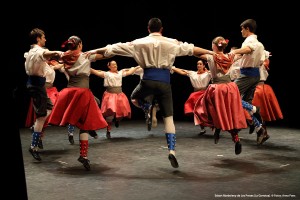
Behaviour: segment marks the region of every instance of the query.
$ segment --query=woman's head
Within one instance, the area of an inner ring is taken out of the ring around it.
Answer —
[[[197,67],[198,71],[201,71],[207,69],[205,68],[206,62],[203,60],[201,59],[197,61]]]
[[[108,62],[107,65],[110,71],[113,72],[117,72],[118,71],[118,67],[116,61],[112,60]]]
[[[77,36],[71,36],[70,38],[61,45],[63,49],[65,47],[69,50],[77,50],[75,49],[81,48],[82,50],[82,40]]]
[[[217,36],[219,37],[215,37],[212,41],[212,49],[215,51],[223,52],[226,47],[227,47],[229,40],[225,39],[221,36]]]

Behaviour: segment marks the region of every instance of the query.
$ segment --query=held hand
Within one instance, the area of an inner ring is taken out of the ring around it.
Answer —
[[[64,52],[59,51],[55,51],[52,55],[50,59],[50,61],[53,60],[59,62],[61,61],[61,57],[63,53]]]
[[[49,65],[53,66],[59,64],[57,60],[49,60],[48,63]]]

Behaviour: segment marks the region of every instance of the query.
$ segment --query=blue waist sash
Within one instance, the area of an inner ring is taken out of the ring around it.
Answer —
[[[170,83],[170,71],[169,69],[155,68],[144,68],[144,71],[143,80],[151,80],[163,82],[168,83]]]
[[[46,78],[45,77],[35,76],[29,76],[27,83],[28,84],[35,86],[44,86],[46,81]]]
[[[259,69],[260,68],[254,67],[248,67],[246,68],[240,68],[240,73],[247,76],[253,76],[257,77],[255,76],[260,76]]]

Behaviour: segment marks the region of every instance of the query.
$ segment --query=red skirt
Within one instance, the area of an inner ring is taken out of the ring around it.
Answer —
[[[129,101],[127,97],[123,92],[119,93],[110,93],[106,91],[103,93],[101,105],[101,110],[104,117],[113,116],[115,116],[116,119],[123,118],[131,118],[131,109]]]
[[[233,82],[228,83],[216,84],[210,84],[203,95],[196,102],[194,111],[195,115],[196,123],[208,127],[215,127],[225,131],[236,129],[242,129],[247,128],[247,124],[243,108],[242,106],[240,94],[237,85]]]
[[[267,84],[260,84],[256,86],[256,88],[252,104],[260,107],[260,112],[261,116],[264,121],[274,121],[278,119],[283,119],[283,115],[280,108],[278,101],[274,92],[271,86]]]
[[[77,88],[65,88],[59,92],[57,100],[55,104],[49,117],[49,124],[61,126],[65,126],[68,124],[76,125],[75,126],[82,130],[96,130],[108,127],[108,125],[103,117],[100,109],[96,101],[92,92],[87,88]]]
[[[184,106],[184,113],[187,115],[193,115],[194,113],[194,109],[196,101],[205,93],[205,90],[202,90],[198,91],[191,93],[189,97],[185,103]]]

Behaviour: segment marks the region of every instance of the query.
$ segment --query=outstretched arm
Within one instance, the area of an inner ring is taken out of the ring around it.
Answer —
[[[50,60],[52,58],[60,58],[63,52],[59,51],[52,51],[46,50],[45,52],[44,50],[43,56],[46,60]]]
[[[87,51],[91,54],[104,54],[107,49],[106,47],[104,47],[100,48]]]
[[[137,67],[132,67],[124,70],[124,71],[126,74],[126,76],[134,74],[136,71],[137,70],[141,68],[140,66],[135,66]]]
[[[105,47],[101,48],[97,48],[99,49],[90,50],[83,53],[86,55],[86,58],[90,58],[88,57],[94,54],[96,54],[96,60],[98,60],[110,58],[114,56],[105,57],[105,55],[104,57],[105,51],[108,49]]]
[[[104,54],[96,53],[95,56],[95,60],[101,60],[111,58],[109,57],[105,57]],[[90,55],[91,55],[91,54],[90,53]]]
[[[178,68],[174,66],[172,67],[172,71],[181,75],[183,75],[187,76],[188,74],[189,73],[185,70],[180,68]]]
[[[105,71],[100,70],[96,70],[92,68],[91,68],[90,72],[92,73],[90,74],[93,74],[99,77],[104,78],[104,75]]]
[[[201,54],[203,55],[199,55],[195,56],[199,58],[207,61],[207,54]]]
[[[248,54],[252,52],[252,49],[250,47],[246,46],[238,49],[235,49],[231,51],[230,52],[230,53],[237,54]]]
[[[201,57],[199,56],[205,54],[210,54],[211,55],[215,54],[213,51],[205,49],[195,46],[193,51],[193,55],[197,57]]]

